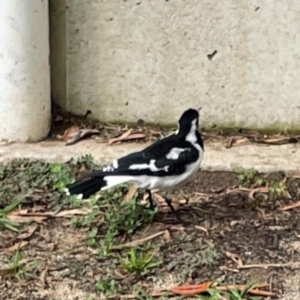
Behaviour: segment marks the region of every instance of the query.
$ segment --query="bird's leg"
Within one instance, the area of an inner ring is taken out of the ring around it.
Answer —
[[[155,206],[154,208],[154,204],[151,192],[149,189],[145,190],[147,191],[149,199],[150,207],[151,210],[154,210]]]
[[[182,221],[177,211],[176,211],[172,205],[172,195],[171,191],[168,191],[165,197],[165,200],[167,204],[176,217],[179,222],[183,222]]]

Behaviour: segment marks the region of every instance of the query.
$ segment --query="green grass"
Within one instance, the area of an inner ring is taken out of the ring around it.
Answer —
[[[21,196],[16,196],[12,201],[12,203],[4,207],[5,208],[0,209],[0,229],[3,228],[9,229],[13,231],[17,232],[19,231],[18,226],[19,228],[19,224],[10,220],[11,219],[7,218],[7,214],[14,210],[23,200],[24,198],[24,196],[20,195]]]
[[[136,272],[140,273],[144,273],[148,271],[148,270],[156,267],[162,264],[162,261],[160,257],[154,253],[151,253],[151,249],[147,249],[144,245],[144,247],[137,249],[139,248],[131,248],[127,253],[125,258],[121,258],[121,267],[126,271],[130,273],[134,273]]]
[[[7,257],[3,257],[4,262],[6,266],[6,267],[1,270],[0,271],[0,272],[4,274],[4,277],[16,278],[19,281],[23,281],[30,278],[34,278],[35,277],[34,272],[38,265],[38,261],[27,261],[26,257],[23,254],[20,250],[16,250],[11,256],[9,259]]]
[[[237,168],[236,170],[237,178],[241,186],[248,188],[252,188],[267,187],[269,196],[273,198],[274,199],[279,198],[283,196],[287,190],[287,188],[286,183],[281,180],[270,179],[269,176],[259,173],[257,170],[253,169],[249,169]]]

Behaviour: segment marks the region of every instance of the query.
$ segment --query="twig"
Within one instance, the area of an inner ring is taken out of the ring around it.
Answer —
[[[284,211],[299,207],[300,207],[300,201],[299,201],[295,203],[290,205],[279,208],[279,210]]]
[[[114,246],[113,249],[117,249],[125,247],[130,247],[140,245],[146,242],[164,234],[165,234],[166,231],[164,230],[165,231],[161,231],[147,237],[141,239],[135,240],[125,244],[118,246]]]
[[[262,264],[255,264],[243,265],[237,266],[238,269],[242,269],[259,268],[264,268],[266,269],[270,267],[287,267],[293,265],[293,262],[288,262],[290,263],[281,263],[283,264],[278,263]]]

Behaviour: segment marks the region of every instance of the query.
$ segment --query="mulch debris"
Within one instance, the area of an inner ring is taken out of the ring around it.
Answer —
[[[179,188],[172,201],[186,224],[178,224],[167,221],[174,219],[161,199],[160,193],[155,190],[159,213],[154,222],[142,225],[138,230],[129,235],[120,236],[120,247],[115,245],[114,251],[121,254],[122,249],[152,245],[162,264],[141,273],[129,273],[120,267],[118,255],[102,256],[98,254],[99,248],[89,245],[87,236],[94,224],[74,228],[73,218],[89,215],[91,207],[72,208],[64,197],[53,188],[57,183],[54,176],[49,174],[49,170],[63,172],[58,165],[51,166],[39,161],[18,160],[2,167],[0,188],[3,200],[0,204],[0,210],[5,208],[12,196],[25,195],[23,200],[4,216],[21,226],[17,232],[4,228],[0,230],[0,287],[5,299],[55,299],[48,295],[64,283],[80,293],[100,295],[95,286],[99,280],[104,278],[114,281],[123,298],[134,297],[133,286],[156,298],[164,293],[182,295],[203,293],[209,287],[225,292],[231,289],[234,283],[237,290],[242,289],[250,282],[256,284],[249,291],[249,296],[254,295],[264,297],[279,296],[284,293],[285,279],[299,272],[300,250],[300,215],[299,194],[300,178],[287,177],[284,173],[264,174],[263,178],[277,179],[286,184],[287,191],[279,196],[271,196],[266,186],[258,187],[254,185],[245,187],[241,185],[235,172],[218,172],[200,171],[193,181]],[[82,171],[93,167],[91,162],[85,159],[76,164],[72,162],[68,166],[77,177]],[[136,191],[129,187],[121,196],[123,202],[128,202],[128,194],[133,195]],[[97,234],[91,237],[99,242],[106,229],[100,225]],[[15,266],[10,262],[18,251],[23,255]],[[140,200],[146,199],[141,193]]]

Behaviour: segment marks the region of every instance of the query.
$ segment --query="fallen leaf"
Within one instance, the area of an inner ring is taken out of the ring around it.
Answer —
[[[18,239],[26,239],[30,237],[36,230],[38,228],[38,224],[35,223],[33,224],[32,225],[27,227],[21,231],[20,236],[19,234]]]
[[[157,203],[157,204],[162,205],[166,204],[167,205],[164,198],[160,195],[157,193],[152,193],[152,195]]]
[[[46,267],[41,273],[39,279],[40,277],[40,280],[42,284],[42,286],[44,286],[46,282],[45,278],[48,271],[49,267]]]
[[[235,262],[237,263],[237,267],[240,268],[243,266],[243,263],[240,257],[237,255],[233,253],[227,252],[225,252],[225,255],[229,258],[230,258]]]
[[[169,225],[168,228],[170,230],[178,231],[182,233],[186,232],[185,231],[185,228],[181,225]]]
[[[77,134],[80,130],[80,128],[79,127],[74,125],[75,126],[72,126],[68,128],[64,131],[64,134],[60,137],[66,142],[68,142],[69,135],[70,136],[74,135],[72,134]]]
[[[279,136],[274,136],[272,137],[267,139],[259,140],[256,142],[263,143],[271,145],[279,145],[291,143],[297,143],[297,139],[293,137]]]
[[[261,187],[257,188],[251,189],[248,195],[249,198],[254,200],[254,197],[255,193],[268,193],[268,188],[266,187]]]
[[[90,213],[91,211],[91,209],[85,208],[80,208],[82,209],[77,209],[62,211],[52,216],[57,217],[67,217],[75,215],[86,215]]]
[[[6,248],[3,249],[3,252],[8,253],[9,253],[22,248],[26,246],[28,243],[28,241],[21,241],[17,243],[10,247]]]
[[[96,134],[100,133],[100,131],[96,129],[81,129],[77,126],[73,126],[67,129],[62,137],[62,138],[66,143],[66,145],[72,145],[74,144],[85,137],[92,134]]]
[[[6,217],[12,221],[18,223],[26,223],[34,221],[34,222],[42,224],[47,218],[46,216],[32,216],[24,214],[25,215],[19,214],[21,215],[12,214],[8,214]]]
[[[144,243],[147,241],[151,240],[155,238],[164,234],[166,230],[164,230],[151,235],[147,237],[135,240],[122,245],[113,247],[115,249],[126,247],[132,247],[143,244]]]
[[[164,239],[165,243],[169,243],[171,240],[171,236],[169,230],[165,230],[165,232],[163,236],[163,241]]]
[[[19,215],[21,214],[26,215],[28,211],[28,209],[17,209],[15,210],[14,210],[8,213],[8,215],[12,216],[15,215]]]
[[[64,120],[64,119],[60,114],[56,114],[54,120],[54,122],[59,122]]]
[[[195,228],[201,231],[204,231],[208,236],[208,230],[204,227],[196,225],[195,224]]]
[[[170,289],[171,292],[175,294],[184,295],[194,295],[205,292],[208,288],[209,289],[212,284],[212,282],[207,282],[203,283],[194,285],[183,285],[174,287]]]
[[[124,201],[127,202],[129,202],[132,198],[133,197],[137,190],[137,186],[133,184],[130,184],[128,188],[128,191],[124,197]]]
[[[133,129],[129,129],[129,130],[119,137],[115,138],[112,138],[108,140],[108,145],[112,145],[114,143],[124,141],[136,139],[142,139],[146,137],[146,135],[141,133],[131,134],[131,133]]]
[[[295,208],[300,207],[300,201],[299,201],[295,203],[294,203],[290,205],[289,205],[279,208],[279,210],[283,211],[290,210]]]
[[[235,139],[234,139],[231,145],[231,147],[238,146],[246,145],[250,143],[250,142],[248,138],[237,138]]]

